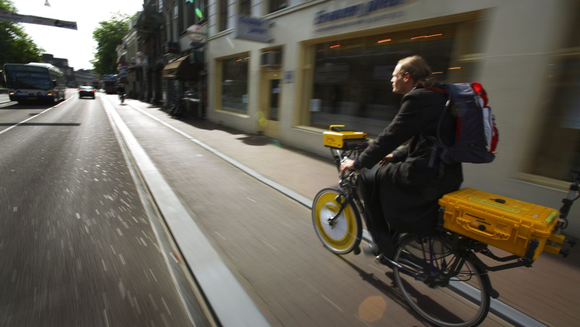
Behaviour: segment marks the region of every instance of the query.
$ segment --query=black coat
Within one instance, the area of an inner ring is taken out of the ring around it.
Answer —
[[[388,154],[394,152],[394,161],[388,165],[379,167],[375,176],[375,185],[381,185],[373,193],[374,200],[380,199],[383,215],[394,228],[406,230],[427,227],[431,228],[436,220],[439,199],[445,194],[459,189],[463,179],[461,163],[443,166],[439,158],[442,148],[435,146],[433,138],[437,138],[438,124],[443,113],[440,130],[441,141],[450,146],[454,140],[456,127],[455,119],[445,107],[447,96],[443,93],[422,88],[415,88],[403,97],[400,110],[393,120],[355,161],[356,168],[371,168]],[[406,142],[406,146],[398,148]]]

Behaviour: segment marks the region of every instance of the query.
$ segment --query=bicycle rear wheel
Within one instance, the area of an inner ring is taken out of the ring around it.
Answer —
[[[358,212],[352,201],[348,202],[333,223],[329,223],[329,218],[334,217],[340,210],[342,202],[346,198],[342,191],[332,188],[325,188],[318,193],[313,201],[312,210],[312,217],[315,230],[320,240],[327,249],[336,254],[347,254],[359,246],[362,235],[362,223]]]
[[[477,326],[486,318],[490,305],[490,296],[487,291],[487,287],[490,283],[488,275],[468,258],[463,258],[453,251],[438,237],[419,239],[413,235],[408,235],[401,240],[395,254],[394,260],[405,269],[393,268],[395,281],[402,294],[410,306],[421,316],[435,325],[449,327],[458,327]]]

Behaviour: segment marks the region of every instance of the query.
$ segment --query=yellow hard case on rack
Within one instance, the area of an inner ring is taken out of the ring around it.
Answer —
[[[539,244],[531,260],[535,260],[545,247],[550,253],[556,250],[550,245],[546,245],[547,240],[558,240],[560,235],[551,235],[559,219],[558,210],[489,193],[470,188],[466,188],[447,194],[439,200],[440,206],[445,209],[444,218],[444,228],[519,256],[524,257],[531,241],[536,240]]]
[[[328,131],[323,132],[323,142],[324,146],[329,147],[335,148],[342,149],[350,142],[356,143],[366,140],[367,133],[363,132],[351,131],[340,131],[340,128],[345,126],[343,125],[331,125]]]

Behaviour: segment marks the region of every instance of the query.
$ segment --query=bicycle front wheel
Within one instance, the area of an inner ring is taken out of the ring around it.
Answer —
[[[312,210],[312,217],[315,230],[320,240],[327,249],[336,254],[347,254],[359,246],[362,235],[362,223],[358,212],[352,201],[347,202],[341,212],[340,209],[346,198],[342,191],[332,188],[325,188],[318,193],[313,201]],[[340,212],[334,221],[329,221],[329,219],[336,216]]]
[[[461,257],[449,248],[449,246],[438,237],[420,239],[413,235],[407,235],[398,245],[394,259],[403,268],[393,267],[395,282],[409,305],[422,317],[435,325],[449,327],[459,327],[476,326],[483,322],[488,313],[490,305],[490,296],[487,291],[487,287],[490,283],[488,275],[468,258]]]

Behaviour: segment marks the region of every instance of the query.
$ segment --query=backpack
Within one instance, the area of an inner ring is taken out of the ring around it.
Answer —
[[[463,162],[474,163],[487,163],[492,162],[495,158],[495,152],[499,139],[498,130],[495,123],[495,119],[488,104],[488,99],[487,94],[480,83],[456,83],[443,85],[445,89],[435,88],[427,88],[427,89],[447,94],[448,98],[444,111],[440,118],[437,129],[437,138],[430,137],[436,146],[443,148],[440,158],[443,163],[450,164]],[[452,110],[452,114],[457,120],[455,142],[450,145],[443,144],[440,135],[440,128],[444,115],[447,110]]]

